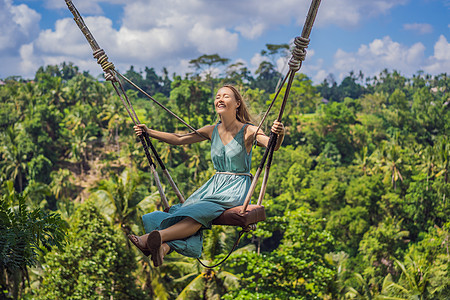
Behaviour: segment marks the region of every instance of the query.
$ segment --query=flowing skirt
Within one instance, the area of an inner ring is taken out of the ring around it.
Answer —
[[[168,212],[156,211],[142,216],[145,230],[148,233],[154,230],[161,230],[169,227],[177,223],[187,217],[190,217],[200,223],[203,227],[196,234],[184,239],[167,242],[171,249],[185,256],[197,258],[201,256],[203,243],[202,230],[211,228],[212,221],[223,213],[227,209],[237,206],[242,205],[244,201],[251,184],[250,176],[223,174],[219,173],[210,178],[206,183],[192,194],[183,204],[179,204],[172,206]]]

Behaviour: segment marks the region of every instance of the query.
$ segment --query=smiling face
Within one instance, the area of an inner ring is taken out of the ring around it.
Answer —
[[[227,87],[222,87],[222,88],[218,90],[214,103],[216,111],[219,115],[227,113],[231,113],[236,114],[236,111],[239,106],[240,105],[236,99],[234,92],[229,88]]]

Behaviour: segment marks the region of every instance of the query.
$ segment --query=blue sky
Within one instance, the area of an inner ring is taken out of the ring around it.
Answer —
[[[310,4],[309,0],[116,0],[72,0],[99,43],[119,71],[125,72],[133,64],[138,71],[148,66],[159,72],[166,66],[170,73],[184,74],[190,71],[188,61],[203,54],[218,54],[235,62],[241,62],[254,71],[264,58],[258,53],[265,48],[266,43],[278,44],[289,43],[300,33]],[[318,83],[332,73],[338,82],[352,71],[361,71],[367,76],[376,75],[384,69],[397,70],[408,77],[420,70],[433,75],[450,72],[450,0],[323,0],[312,33],[308,54],[301,71]],[[76,26],[64,0],[0,0],[0,78],[16,75],[31,79],[39,66],[72,61],[82,70],[88,71],[95,76],[102,72],[92,57],[91,50]],[[277,63],[281,71],[286,63],[281,59]]]

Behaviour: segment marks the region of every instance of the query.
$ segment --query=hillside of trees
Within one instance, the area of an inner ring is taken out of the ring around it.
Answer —
[[[133,124],[111,84],[93,76],[70,63],[41,67],[32,81],[14,77],[3,79],[0,94],[0,298],[17,299],[450,299],[450,254],[449,250],[450,214],[450,140],[450,80],[446,74],[431,76],[420,72],[409,78],[395,71],[384,70],[371,79],[352,72],[339,84],[330,76],[317,86],[304,74],[296,74],[283,120],[287,133],[283,145],[275,154],[264,204],[268,218],[243,238],[229,259],[219,267],[207,270],[195,260],[171,253],[160,268],[155,268],[126,238],[129,233],[143,234],[142,214],[162,209],[161,201],[142,148],[132,129]],[[228,60],[215,56],[203,56],[191,61],[194,72],[186,75],[169,74],[165,69],[159,76],[152,67],[138,72],[132,66],[125,75],[195,128],[217,122],[212,96],[223,83],[232,83],[241,90],[257,122],[272,99],[280,75],[267,59],[254,74],[241,64],[228,65]],[[171,146],[154,140],[155,146],[182,193],[187,197],[214,174],[208,141],[186,146]],[[130,86],[124,85],[140,120],[155,129],[172,132],[187,132],[186,127]],[[239,228],[216,226],[206,232],[202,261],[210,265],[224,258],[233,245]],[[267,134],[281,104],[276,103],[263,128]],[[179,202],[166,181],[161,179],[171,205]],[[253,154],[253,174],[262,156],[263,149],[255,147]],[[223,66],[224,74],[217,75],[203,71],[216,65]]]

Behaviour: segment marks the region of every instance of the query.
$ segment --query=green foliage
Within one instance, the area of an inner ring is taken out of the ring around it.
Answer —
[[[276,69],[274,64],[270,62],[263,60],[260,64],[258,68],[255,72],[257,75],[256,79],[253,83],[251,87],[255,89],[256,88],[261,90],[265,90],[266,92],[270,93],[274,92],[280,80],[281,75]]]
[[[151,297],[162,299],[182,298],[293,299],[359,299],[448,298],[448,245],[449,199],[450,115],[448,95],[450,80],[446,73],[433,77],[420,72],[408,78],[395,71],[384,70],[372,78],[352,72],[338,84],[331,75],[317,86],[303,73],[295,76],[283,119],[286,131],[283,147],[275,154],[264,201],[268,220],[259,224],[255,234],[242,240],[231,261],[218,269],[208,271],[195,262],[173,254],[168,256],[162,268],[154,269],[142,255],[138,267],[130,255],[138,253],[124,248],[123,233],[142,231],[140,215],[161,208],[160,199],[141,146],[133,133],[132,123],[109,82],[101,82],[69,63],[39,68],[33,81],[10,77],[0,87],[0,177],[2,199],[16,199],[14,205],[9,202],[3,219],[13,211],[25,215],[38,210],[37,220],[56,213],[46,209],[55,209],[71,226],[69,247],[48,255],[44,278],[30,274],[32,290],[23,288],[22,279],[29,275],[26,262],[43,262],[36,245],[36,255],[22,251],[25,268],[3,277],[2,288],[10,291],[10,297],[32,297],[36,294],[62,298],[138,297],[135,282]],[[197,128],[217,122],[211,96],[220,84],[233,82],[241,90],[257,123],[269,103],[280,77],[275,67],[278,60],[290,56],[287,45],[268,44],[262,54],[265,58],[254,75],[241,62],[229,64],[228,60],[215,55],[203,55],[191,61],[196,74],[173,75],[170,79],[165,68],[159,75],[152,67],[137,71],[132,67],[124,74],[150,93],[154,98]],[[184,195],[188,196],[213,175],[208,142],[176,147],[155,141],[154,145]],[[126,84],[125,89],[141,121],[156,130],[180,133],[187,131],[183,125]],[[228,254],[236,229],[216,227],[205,234],[203,261],[216,262]],[[75,213],[78,201],[94,200],[101,212]],[[163,187],[170,203],[178,203],[177,198],[161,173]],[[262,129],[267,133],[281,103],[277,102]],[[264,150],[256,147],[253,152],[253,174]],[[116,275],[123,269],[129,290]],[[27,220],[25,227],[40,222]]]
[[[246,252],[234,256],[230,265],[234,269],[242,273],[240,285],[246,289],[237,289],[227,299],[253,299],[257,297],[264,299],[320,299],[326,295],[331,287],[335,273],[334,268],[326,258],[326,254],[333,249],[334,240],[330,233],[321,229],[323,220],[314,218],[308,210],[300,208],[294,211],[289,211],[282,217],[277,219],[277,223],[282,224],[283,230],[283,238],[279,247],[271,253],[258,254],[254,252]]]
[[[181,77],[176,77],[172,83],[172,90],[169,97],[176,102],[178,109],[181,114],[180,117],[184,119],[188,122],[197,127],[201,127],[205,125],[206,120],[198,116],[210,114],[213,106],[213,101],[210,97],[211,90],[201,86],[197,81],[179,78]]]
[[[364,87],[356,81],[363,81],[364,76],[360,70],[357,77],[352,70],[348,76],[344,78],[340,84],[338,85],[334,78],[335,77],[331,74],[318,86],[318,90],[323,97],[328,100],[332,101],[341,102],[347,97],[354,99],[361,97],[366,91]]]
[[[91,198],[94,204],[102,213],[104,217],[123,231],[127,235],[133,232],[138,232],[138,228],[133,224],[139,224],[138,215],[139,208],[143,201],[146,200],[144,196],[146,192],[140,184],[142,178],[140,178],[138,174],[130,170],[124,170],[120,176],[118,176],[114,173],[110,173],[110,179],[99,181],[92,190]]]
[[[55,246],[61,248],[64,243],[65,233],[65,224],[57,213],[47,213],[39,209],[29,210],[26,204],[27,194],[19,194],[15,191],[12,181],[8,181],[3,188],[2,194],[0,201],[0,285],[2,289],[7,289],[15,299],[17,298],[21,281],[26,277],[27,268],[37,264],[38,255],[44,253]]]
[[[135,279],[131,272],[137,267],[133,254],[125,245],[125,240],[122,234],[111,227],[100,214],[94,204],[88,201],[80,206],[73,217],[68,236],[68,243],[63,249],[51,252],[45,257],[44,272],[42,279],[41,287],[38,292],[40,298],[51,299],[60,299],[70,297],[70,299],[99,299],[106,298],[129,299],[146,299],[145,295],[136,287]]]
[[[436,226],[429,231],[419,243],[410,247],[408,254],[408,259],[405,267],[409,269],[409,272],[413,272],[416,281],[426,288],[425,292],[437,299],[444,299],[450,297],[450,267],[449,252],[450,222],[441,227]]]
[[[402,257],[406,242],[409,232],[402,229],[402,222],[392,218],[388,218],[382,222],[376,227],[372,226],[364,235],[360,243],[359,249],[365,266],[364,275],[368,276],[372,284],[380,284],[381,278],[384,274],[390,273],[394,273],[394,257]]]

